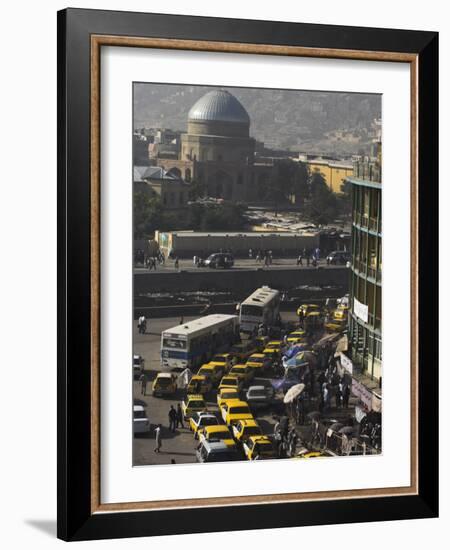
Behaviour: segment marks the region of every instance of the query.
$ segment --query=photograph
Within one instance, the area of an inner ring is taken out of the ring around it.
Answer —
[[[233,461],[330,458],[382,455],[382,94],[340,91],[208,86],[134,81],[132,85],[132,182],[133,208],[132,236],[133,324],[133,351],[131,375],[133,379],[133,409],[130,436],[133,440],[133,467]]]

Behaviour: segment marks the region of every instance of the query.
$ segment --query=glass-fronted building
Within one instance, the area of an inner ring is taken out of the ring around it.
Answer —
[[[382,369],[382,213],[381,168],[379,160],[355,161],[353,177],[348,178],[352,185],[352,255],[350,295],[349,339],[351,358],[355,366],[366,376],[377,382],[381,387]]]

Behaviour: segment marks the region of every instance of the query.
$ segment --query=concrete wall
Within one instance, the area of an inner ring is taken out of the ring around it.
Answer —
[[[272,270],[257,269],[253,270],[218,270],[194,272],[182,271],[174,273],[161,272],[147,273],[135,273],[134,278],[134,296],[145,294],[151,292],[162,292],[210,290],[229,290],[241,292],[245,290],[252,291],[266,284],[279,290],[288,289],[302,285],[320,286],[337,285],[348,289],[349,279],[349,270],[343,267],[329,269],[323,268]]]

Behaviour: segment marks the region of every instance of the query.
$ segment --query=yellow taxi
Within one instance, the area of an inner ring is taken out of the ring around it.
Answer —
[[[246,363],[247,366],[251,367],[254,371],[255,376],[258,376],[258,374],[267,369],[270,365],[270,360],[262,353],[256,353],[251,355],[248,359]]]
[[[232,356],[239,362],[245,362],[249,356],[257,351],[255,343],[251,341],[247,341],[245,342],[239,343],[232,346],[229,351]]]
[[[297,310],[297,315],[299,318],[303,311],[303,316],[305,317],[310,313],[313,311],[320,312],[321,309],[319,305],[315,304],[301,304]]]
[[[238,400],[228,400],[221,406],[220,411],[223,419],[225,423],[229,426],[239,421],[239,420],[254,419],[248,404],[244,401]]]
[[[276,458],[276,453],[272,441],[266,436],[262,435],[257,435],[255,436],[250,436],[243,444],[243,450],[245,455],[248,460]]]
[[[254,376],[254,371],[252,367],[246,364],[237,364],[232,367],[229,372],[229,376],[235,376],[243,381],[243,383],[249,382]]]
[[[159,396],[172,395],[176,393],[177,389],[176,379],[175,376],[170,373],[165,373],[159,372],[152,384],[152,392],[153,396]]]
[[[212,390],[212,384],[211,380],[207,377],[202,375],[196,374],[198,375],[193,375],[187,387],[187,394],[200,394],[204,395]]]
[[[212,357],[209,363],[210,364],[218,365],[222,367],[223,369],[223,373],[229,372],[228,371],[232,365],[232,355],[229,353],[220,353],[222,354],[217,354]]]
[[[199,394],[188,394],[184,401],[183,401],[181,405],[183,416],[185,420],[189,419],[195,412],[207,411],[206,403],[203,396]]]
[[[220,424],[217,418],[213,413],[205,411],[200,412],[194,412],[191,416],[189,420],[189,426],[194,435],[195,439],[198,439],[198,431],[207,426],[216,426]]]
[[[217,385],[220,380],[224,374],[224,370],[221,365],[209,363],[201,366],[201,367],[197,373],[199,375],[204,376],[210,379],[212,385]]]
[[[261,428],[255,419],[248,419],[246,420],[240,420],[233,425],[232,428],[233,436],[237,442],[242,443],[251,436],[263,435]]]
[[[235,442],[232,436],[228,427],[223,425],[210,425],[198,430],[198,434],[199,442],[201,443],[204,441],[223,441],[227,446],[231,447],[235,447]]]
[[[302,343],[305,341],[306,337],[306,332],[302,329],[297,329],[289,334],[286,339],[287,343],[291,344]]]
[[[282,343],[279,339],[274,341],[269,341],[266,346],[266,347],[263,351],[264,356],[271,361],[275,355],[279,355],[281,351]]]
[[[223,403],[229,400],[234,399],[240,399],[240,395],[238,390],[233,388],[228,387],[224,387],[219,390],[219,391],[217,395],[217,402],[219,409]]]
[[[242,389],[243,384],[243,380],[240,378],[236,376],[230,375],[226,375],[222,378],[218,388],[219,392],[223,388],[232,388],[238,391]]]
[[[324,324],[324,328],[329,332],[340,332],[346,329],[348,324],[346,318],[342,319],[332,319],[327,322]]]

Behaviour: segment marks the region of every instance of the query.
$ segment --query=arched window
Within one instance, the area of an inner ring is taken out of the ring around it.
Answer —
[[[176,167],[172,167],[168,172],[168,174],[172,176],[177,178],[181,178],[181,171]]]

